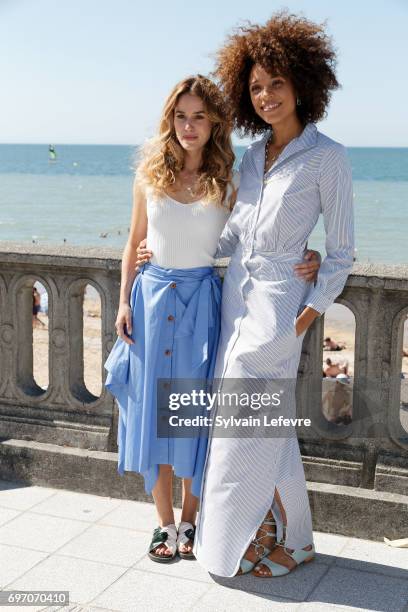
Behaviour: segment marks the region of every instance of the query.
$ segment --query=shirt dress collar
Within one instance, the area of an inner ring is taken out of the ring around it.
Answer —
[[[292,139],[285,147],[279,156],[276,163],[272,165],[272,166],[265,175],[266,178],[284,163],[286,160],[294,155],[309,149],[315,146],[317,142],[317,126],[313,123],[308,123],[299,136]],[[271,130],[268,130],[261,140],[259,141],[259,146],[255,155],[255,162],[260,175],[263,176],[266,143],[271,134]]]

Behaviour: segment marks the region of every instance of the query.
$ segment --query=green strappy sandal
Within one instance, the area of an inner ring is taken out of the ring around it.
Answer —
[[[276,523],[274,518],[270,518],[263,521],[261,525],[267,525],[271,527],[275,527],[274,531],[265,529],[261,526],[258,530],[264,532],[263,535],[253,539],[250,543],[254,546],[258,559],[254,562],[253,562],[243,557],[240,562],[240,566],[241,574],[236,574],[239,575],[249,573],[259,562],[262,558],[270,553],[272,549],[270,549],[260,542],[260,540],[266,537],[271,536],[276,536]],[[262,548],[262,552],[258,551]]]
[[[294,560],[298,565],[290,569],[279,563],[273,561],[268,558],[267,555],[260,560],[256,565],[255,569],[259,569],[262,564],[269,568],[272,573],[263,575],[252,572],[253,575],[260,578],[267,578],[281,576],[285,575],[296,569],[296,567],[302,563],[308,563],[314,559],[315,550],[313,544],[310,550],[297,549],[290,553],[286,550],[284,543],[279,543],[275,546],[282,546],[285,554]]]
[[[175,524],[171,524],[166,526],[156,528],[153,533],[153,537],[148,550],[148,555],[153,561],[161,563],[167,563],[172,561],[175,557],[177,553],[177,530]],[[160,555],[154,552],[155,550],[160,544],[165,544],[166,548],[173,554],[170,555]]]

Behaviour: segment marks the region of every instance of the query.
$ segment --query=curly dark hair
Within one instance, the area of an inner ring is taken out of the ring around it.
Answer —
[[[324,25],[317,24],[283,10],[275,14],[262,26],[249,24],[238,28],[235,33],[229,36],[226,43],[216,54],[216,66],[214,75],[218,80],[234,115],[234,126],[244,134],[256,135],[271,127],[256,114],[251,101],[248,83],[250,72],[254,64],[258,64],[271,75],[279,74],[290,79],[301,102],[296,108],[299,119],[303,125],[320,120],[326,115],[326,109],[330,99],[330,92],[340,86],[335,75],[336,58],[331,39],[324,31]]]

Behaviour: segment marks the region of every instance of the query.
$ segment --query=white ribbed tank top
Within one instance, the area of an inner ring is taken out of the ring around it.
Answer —
[[[212,266],[220,235],[229,216],[231,210],[226,206],[218,206],[212,203],[205,203],[201,200],[188,204],[181,203],[166,194],[156,196],[153,191],[148,189],[146,194],[147,214],[148,223],[147,228],[147,248],[154,252],[150,262],[165,268],[176,268],[180,269],[207,266]]]

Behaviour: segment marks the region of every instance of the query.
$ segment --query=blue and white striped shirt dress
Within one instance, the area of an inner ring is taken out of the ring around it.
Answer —
[[[352,267],[354,247],[353,202],[351,168],[343,146],[318,131],[315,124],[308,123],[300,136],[289,142],[264,177],[265,146],[270,132],[248,148],[241,162],[240,183],[236,204],[220,238],[218,257],[232,256],[222,285],[221,332],[215,368],[215,379],[296,379],[304,334],[296,336],[295,319],[306,304],[323,314],[341,292]],[[222,576],[235,576],[241,559],[273,501],[277,488],[287,517],[285,545],[296,550],[313,543],[312,521],[303,467],[297,437],[220,437],[213,434],[208,444],[194,552],[198,560],[209,572]],[[321,213],[324,221],[327,254],[322,263],[315,286],[296,276],[293,266],[301,261],[309,237]],[[275,503],[272,508],[277,524],[278,540],[283,536],[282,520]],[[295,400],[289,409],[290,416],[296,416]]]

